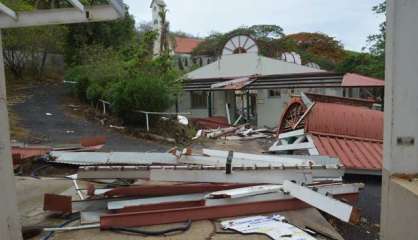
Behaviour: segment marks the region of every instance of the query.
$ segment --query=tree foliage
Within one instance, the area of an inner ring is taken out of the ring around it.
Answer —
[[[385,50],[386,28],[386,22],[382,22],[379,27],[379,34],[370,35],[368,38],[368,45],[365,49],[369,49],[369,53],[349,53],[345,59],[337,66],[337,71],[341,73],[352,72],[361,74],[382,79],[386,78],[385,77]],[[383,2],[373,8],[373,11],[377,14],[386,14],[386,2]]]

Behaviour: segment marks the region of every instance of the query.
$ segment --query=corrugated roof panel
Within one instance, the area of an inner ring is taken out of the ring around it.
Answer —
[[[305,128],[306,132],[309,132],[342,136],[347,136],[359,138],[370,139],[383,140],[383,112],[369,109],[365,107],[352,106],[340,104],[317,102],[314,107],[307,117]]]
[[[332,157],[336,157],[340,159],[340,160],[347,169],[362,170],[382,170],[382,161],[383,157],[382,153],[383,149],[383,143],[378,142],[369,140],[353,139],[335,136],[313,134],[314,143],[318,150],[320,155],[324,155]]]

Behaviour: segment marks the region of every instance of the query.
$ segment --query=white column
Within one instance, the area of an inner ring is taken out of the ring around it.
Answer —
[[[385,114],[384,168],[392,174],[397,173],[418,173],[418,75],[418,0],[389,0],[388,3],[387,15],[388,19],[387,23],[386,70]]]
[[[17,207],[16,190],[14,174],[12,170],[12,162],[10,146],[9,120],[8,115],[6,93],[5,75],[4,66],[3,53],[2,49],[1,28],[0,31],[0,186],[0,239],[17,240],[22,239],[20,221]]]
[[[386,240],[398,239],[409,240],[416,240],[418,235],[418,182],[404,180],[397,174],[418,174],[418,168],[418,41],[418,0],[387,0],[387,28],[386,51],[385,114],[384,159],[382,191],[381,239]]]

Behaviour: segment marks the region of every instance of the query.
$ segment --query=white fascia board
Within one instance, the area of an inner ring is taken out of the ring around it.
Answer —
[[[113,7],[109,5],[102,5],[98,6],[94,6],[87,8],[85,13],[80,12],[78,9],[74,8],[53,9],[49,10],[39,10],[27,12],[19,12],[18,22],[8,16],[2,15],[0,13],[0,28],[14,28],[23,27],[42,26],[47,25],[68,24],[75,23],[94,22],[115,20],[121,18],[120,14]]]
[[[126,13],[126,9],[124,4],[122,0],[111,0],[109,1],[112,6],[115,10],[120,16],[120,17],[124,17]]]
[[[314,191],[306,187],[293,183],[289,181],[284,181],[283,188],[285,191],[290,193],[290,195],[312,206],[333,216],[345,222],[349,222],[353,211],[353,207],[352,206],[335,199],[326,196],[320,193]]]
[[[85,12],[85,10],[84,5],[77,0],[68,0],[71,4],[72,5],[76,8],[80,10],[78,11]]]
[[[9,8],[7,6],[0,2],[0,13],[4,13],[5,14],[9,17],[16,21],[17,20],[17,16],[16,12]],[[1,18],[1,14],[0,16]]]
[[[312,143],[308,142],[306,143],[292,144],[284,145],[272,146],[269,150],[269,151],[276,152],[285,151],[300,150],[304,150],[304,149],[308,150],[313,148],[316,146]]]
[[[299,129],[301,130],[297,130],[293,131],[280,134],[279,135],[279,139],[284,139],[292,137],[296,137],[303,136],[305,134],[305,130],[303,129]]]
[[[263,194],[278,192],[282,189],[282,185],[260,185],[262,186],[257,186],[242,188],[213,192],[207,195],[205,198],[210,198],[208,199],[215,198],[215,199],[222,198],[239,198],[258,195]]]

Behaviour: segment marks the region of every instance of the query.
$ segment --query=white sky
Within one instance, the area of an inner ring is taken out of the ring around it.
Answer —
[[[366,44],[367,35],[378,32],[378,25],[384,20],[384,16],[379,16],[372,12],[372,7],[383,0],[165,0],[169,10],[168,18],[172,31],[183,31],[197,36],[204,37],[214,31],[221,32],[226,32],[241,26],[249,26],[257,24],[275,24],[281,26],[287,34],[301,32],[322,32],[335,37],[343,43],[346,49],[360,51]],[[130,6],[130,13],[135,16],[137,23],[151,20],[150,0],[124,0]]]

